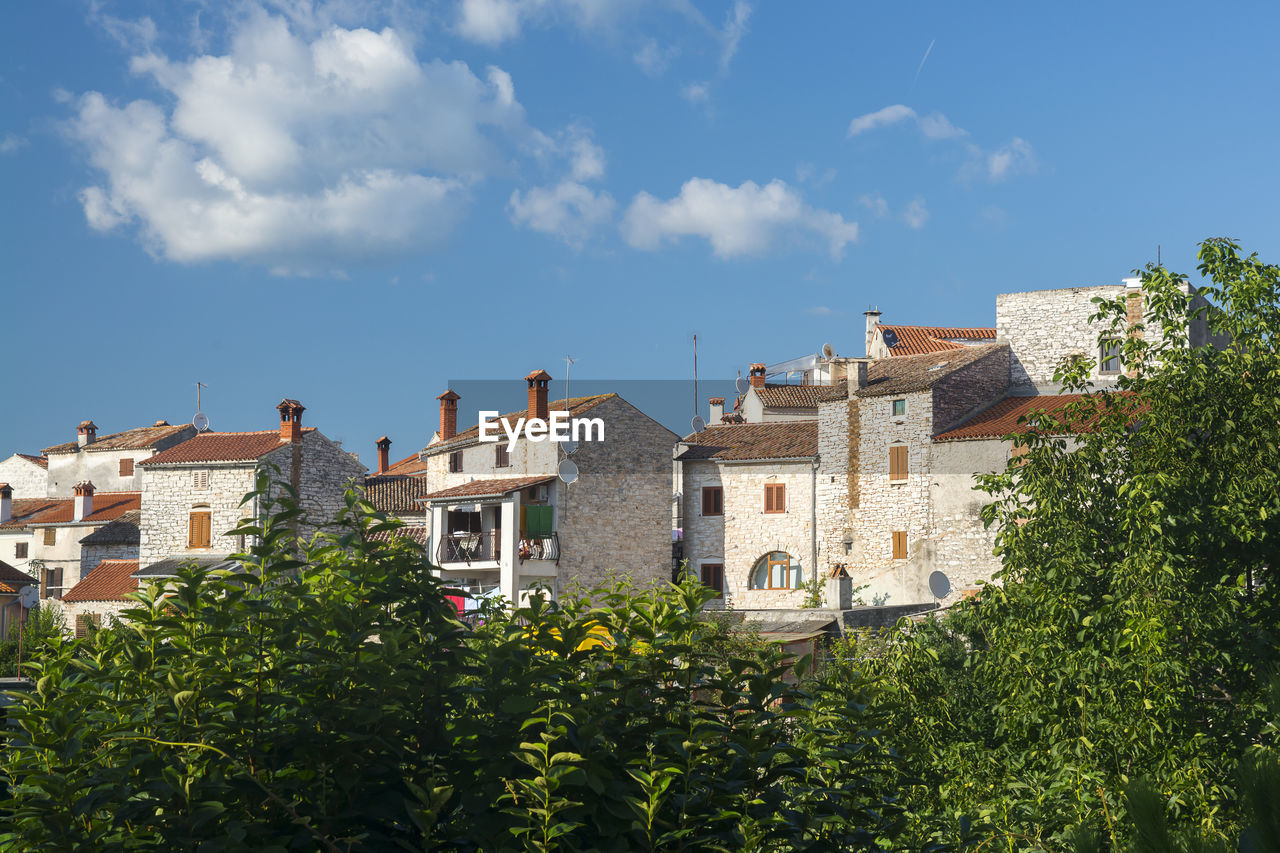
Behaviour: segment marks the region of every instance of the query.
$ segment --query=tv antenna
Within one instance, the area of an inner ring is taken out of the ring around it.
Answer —
[[[695,332],[692,337],[693,351],[693,388],[694,404],[693,408],[694,416],[692,424],[695,432],[701,432],[705,427],[705,421],[702,425],[702,430],[698,426],[700,418],[698,416],[700,401],[698,386],[697,357],[697,336]]]
[[[201,390],[209,387],[203,383],[196,381],[197,393],[197,410],[192,421],[192,425],[196,428],[198,432],[204,432],[210,430],[210,422],[208,417],[203,413],[201,403]]]

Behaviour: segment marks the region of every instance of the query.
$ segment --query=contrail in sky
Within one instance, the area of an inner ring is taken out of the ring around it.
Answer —
[[[936,41],[936,39],[932,39],[918,66],[911,88],[913,91],[918,80],[921,72],[927,60]]]

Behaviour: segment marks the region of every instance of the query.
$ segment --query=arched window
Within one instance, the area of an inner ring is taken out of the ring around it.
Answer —
[[[800,562],[785,552],[776,551],[765,554],[758,560],[751,573],[751,589],[795,589],[801,587],[802,577]]]

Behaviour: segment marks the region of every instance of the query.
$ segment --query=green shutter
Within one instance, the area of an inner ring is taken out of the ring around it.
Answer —
[[[553,508],[549,506],[540,506],[531,505],[524,507],[526,534],[528,538],[535,538],[549,536],[552,532],[552,516]]]

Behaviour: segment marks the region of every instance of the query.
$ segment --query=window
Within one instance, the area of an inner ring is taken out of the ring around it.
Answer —
[[[1121,372],[1121,341],[1112,339],[1103,341],[1100,346],[1099,359],[1099,373],[1106,374],[1117,374]]]
[[[801,565],[787,553],[774,551],[762,556],[753,569],[751,577],[751,588],[756,589],[795,589],[801,586]]]
[[[25,542],[15,543],[15,558],[27,558],[28,554],[28,543]]]
[[[191,512],[189,518],[189,537],[188,548],[211,548],[211,512],[207,509],[198,509]]]
[[[43,544],[46,546],[52,546],[56,544],[56,528],[51,527],[43,529]]]
[[[499,443],[495,449],[495,468],[511,467],[508,445]]]
[[[452,473],[457,473],[462,471],[462,451],[455,451],[449,454],[449,465],[448,470]]]
[[[722,598],[724,593],[724,569],[723,564],[706,563],[701,565],[700,570],[700,578],[703,585],[713,590],[717,593],[717,598]]]
[[[63,569],[59,567],[57,568],[47,568],[43,571],[42,580],[41,599],[51,598],[60,600],[62,597],[62,589]]]
[[[119,476],[124,477],[132,476],[134,472],[134,460],[131,458],[124,458],[119,461]]]
[[[905,481],[908,476],[908,449],[906,445],[896,445],[890,447],[889,460],[889,481]]]
[[[786,488],[785,484],[775,483],[765,484],[764,499],[764,512],[772,514],[786,512]]]
[[[894,531],[892,534],[892,553],[893,559],[906,559],[908,555],[907,538],[907,533],[904,531]]]
[[[702,516],[719,516],[723,515],[723,491],[722,487],[703,487],[701,491],[702,501]]]
[[[192,483],[194,489],[199,490],[207,490],[209,487],[209,470],[201,470],[199,471],[194,471]]]
[[[905,416],[906,412],[906,407],[907,401],[904,399],[894,399],[892,402],[892,416],[896,417]]]
[[[101,626],[101,614],[78,614],[76,618],[75,627],[75,638],[81,638],[86,637],[90,630],[98,630]]]

